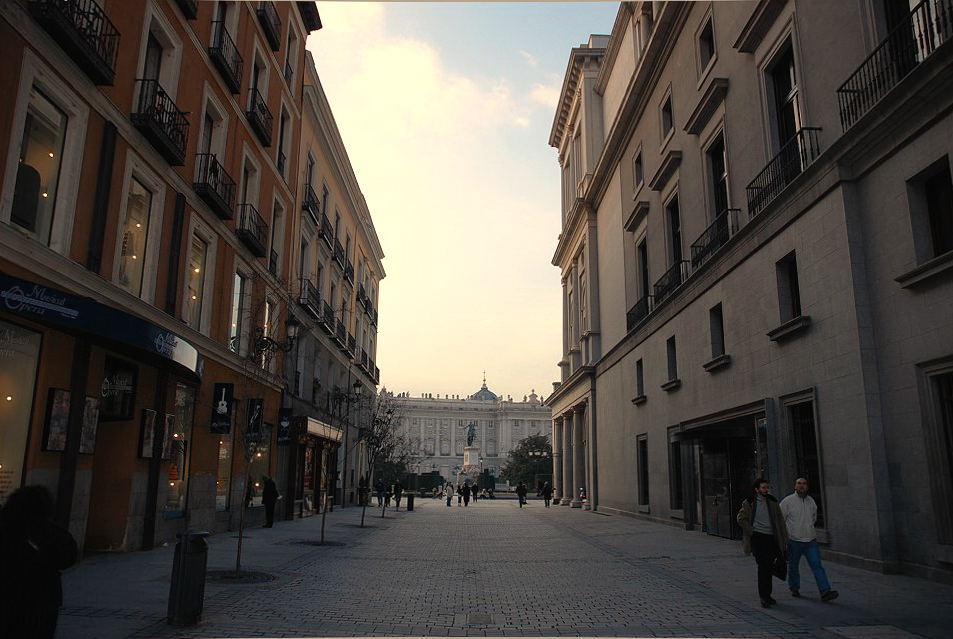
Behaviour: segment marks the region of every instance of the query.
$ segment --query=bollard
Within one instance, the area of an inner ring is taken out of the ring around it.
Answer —
[[[406,494],[407,505],[406,503],[406,511],[414,511],[414,495],[411,491]]]
[[[180,540],[176,543],[168,606],[167,623],[173,625],[193,625],[198,623],[203,609],[208,550],[208,544],[206,540],[210,533],[187,531],[176,536]]]

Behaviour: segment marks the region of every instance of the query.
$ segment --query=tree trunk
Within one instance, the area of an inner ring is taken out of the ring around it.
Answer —
[[[322,514],[321,533],[320,544],[324,545],[323,544],[325,540],[325,527],[327,510],[328,510],[327,498],[326,497],[322,510]]]
[[[360,527],[363,528],[364,526],[367,506],[366,499],[364,503],[362,506],[362,511],[361,522]]]
[[[239,525],[238,533],[239,532],[236,556],[235,573],[236,578],[240,577],[241,567],[241,558],[243,545],[245,514],[247,504],[247,500],[243,499],[241,503]]]

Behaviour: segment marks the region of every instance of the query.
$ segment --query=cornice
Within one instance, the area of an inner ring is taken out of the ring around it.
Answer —
[[[560,95],[560,99],[556,110],[549,140],[549,146],[559,149],[561,145],[565,126],[570,121],[570,113],[584,64],[588,61],[597,61],[604,56],[606,48],[577,47],[572,49],[569,58]]]
[[[752,53],[761,42],[776,19],[781,13],[787,3],[787,0],[760,0],[746,23],[742,28],[732,47],[743,53]]]

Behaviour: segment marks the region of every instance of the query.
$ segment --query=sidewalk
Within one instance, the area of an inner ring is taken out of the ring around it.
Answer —
[[[949,639],[953,634],[953,587],[910,577],[878,574],[826,562],[826,567],[840,598],[831,604],[820,603],[806,564],[802,568],[802,599],[791,599],[783,583],[774,581],[778,606],[762,610],[756,594],[754,560],[741,554],[739,543],[630,518],[555,507],[547,509],[536,499],[520,510],[515,500],[482,500],[467,507],[446,507],[443,500],[417,498],[414,513],[389,511],[382,521],[376,508],[368,508],[367,528],[359,529],[360,507],[338,509],[328,515],[326,539],[341,545],[314,546],[302,543],[319,539],[320,517],[276,524],[274,529],[249,529],[244,544],[242,569],[269,573],[275,580],[257,584],[207,583],[203,620],[198,626],[178,629],[165,625],[172,547],[146,552],[89,557],[64,575],[65,603],[57,639],[370,636],[536,636],[717,637],[851,639]],[[233,568],[237,535],[228,532],[210,538],[209,570]]]

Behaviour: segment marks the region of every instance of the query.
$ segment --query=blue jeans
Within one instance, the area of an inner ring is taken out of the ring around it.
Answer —
[[[819,590],[822,594],[831,589],[827,575],[822,565],[817,541],[803,542],[790,540],[788,548],[789,557],[788,576],[788,585],[790,589],[800,589],[799,565],[801,557],[805,556],[812,571]]]

